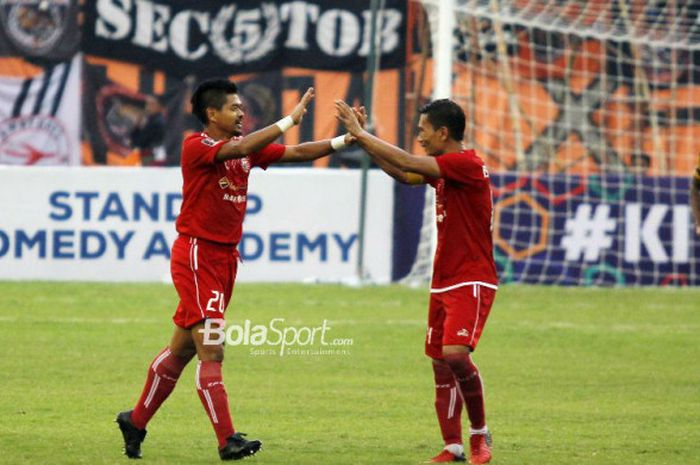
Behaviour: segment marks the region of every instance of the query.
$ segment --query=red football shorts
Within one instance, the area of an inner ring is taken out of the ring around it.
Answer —
[[[187,329],[206,319],[223,319],[225,311],[230,301],[236,276],[238,255],[235,246],[218,244],[187,236],[179,235],[173,246],[171,260],[171,275],[180,299],[177,309],[173,317],[173,321],[177,326]]]
[[[477,284],[470,284],[447,291],[438,293],[431,293],[425,349],[425,353],[430,357],[439,359],[443,358],[442,349],[443,345],[466,345],[475,350],[494,301],[496,291],[492,288]]]

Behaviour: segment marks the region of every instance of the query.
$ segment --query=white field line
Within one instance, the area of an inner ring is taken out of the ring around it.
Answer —
[[[114,324],[118,325],[139,323],[137,324],[157,324],[162,322],[162,319],[133,318],[93,318],[71,317],[30,318],[11,316],[0,316],[0,323],[43,323],[82,324]],[[382,324],[382,325],[405,326],[425,326],[425,320],[411,319],[394,319],[377,321],[377,319],[357,319],[327,320],[328,326],[361,326]],[[284,325],[314,325],[316,322],[297,320],[291,320],[285,319]],[[257,321],[253,320],[252,323],[265,325],[268,322],[264,320]],[[230,322],[236,322],[235,318]]]
[[[43,318],[27,317],[5,316],[0,316],[0,323],[48,323],[71,324],[113,324],[117,325],[132,324],[156,324],[162,322],[162,319],[130,318],[92,318],[70,317],[57,317]]]
[[[564,321],[536,322],[526,321],[504,323],[500,322],[494,324],[505,327],[523,327],[529,330],[540,331],[565,330],[569,330],[586,333],[590,332],[601,333],[643,333],[648,334],[671,333],[697,333],[700,329],[700,325],[692,324],[680,324],[670,325],[646,323],[637,324],[631,323],[589,324],[582,324]]]
[[[503,327],[527,328],[529,330],[545,332],[559,330],[566,330],[585,333],[593,332],[598,333],[643,333],[650,334],[673,333],[695,333],[700,332],[700,325],[692,324],[661,325],[649,323],[636,324],[632,323],[594,324],[581,324],[565,321],[553,321],[542,323],[529,321],[507,322],[493,321],[491,325]],[[328,326],[366,326],[379,324],[393,326],[415,326],[426,327],[426,321],[417,319],[398,319],[378,321],[374,319],[345,319],[343,320],[328,320]]]
[[[422,319],[421,320],[415,319],[401,319],[379,320],[369,318],[365,320],[359,319],[327,320],[329,326],[335,325],[340,326],[364,326],[382,324],[382,325],[401,326],[426,326],[426,320]]]

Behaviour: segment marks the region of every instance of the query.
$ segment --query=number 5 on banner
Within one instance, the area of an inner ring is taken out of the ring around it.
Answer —
[[[212,292],[214,296],[208,301],[206,309],[208,311],[224,313],[224,293],[214,290]],[[218,309],[214,307],[218,301]]]

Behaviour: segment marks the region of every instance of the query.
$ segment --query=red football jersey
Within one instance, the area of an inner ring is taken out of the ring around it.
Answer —
[[[436,217],[438,233],[437,247],[435,255],[431,292],[439,292],[449,290],[463,285],[479,283],[495,288],[498,282],[493,253],[492,231],[493,209],[491,186],[488,172],[483,162],[476,154],[474,150],[462,150],[461,152],[444,154],[436,157],[442,177],[429,182],[436,190]]]
[[[182,150],[181,163],[183,179],[183,200],[181,210],[176,222],[176,228],[178,233],[223,244],[239,244],[242,233],[242,225],[246,211],[247,201],[248,178],[251,168],[257,166],[265,169],[284,155],[285,145],[270,144],[259,151],[238,159],[232,159],[217,163],[214,158],[226,140],[214,140],[204,132],[191,135],[185,139]]]

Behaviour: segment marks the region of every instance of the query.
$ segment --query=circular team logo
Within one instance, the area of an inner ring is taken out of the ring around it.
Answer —
[[[9,39],[21,52],[31,56],[42,56],[47,55],[59,46],[67,28],[69,14],[72,10],[72,0],[0,0],[0,18]]]
[[[47,116],[39,115],[15,118],[0,122],[0,164],[17,165],[64,165],[69,163],[70,144],[65,130],[58,120]]]

